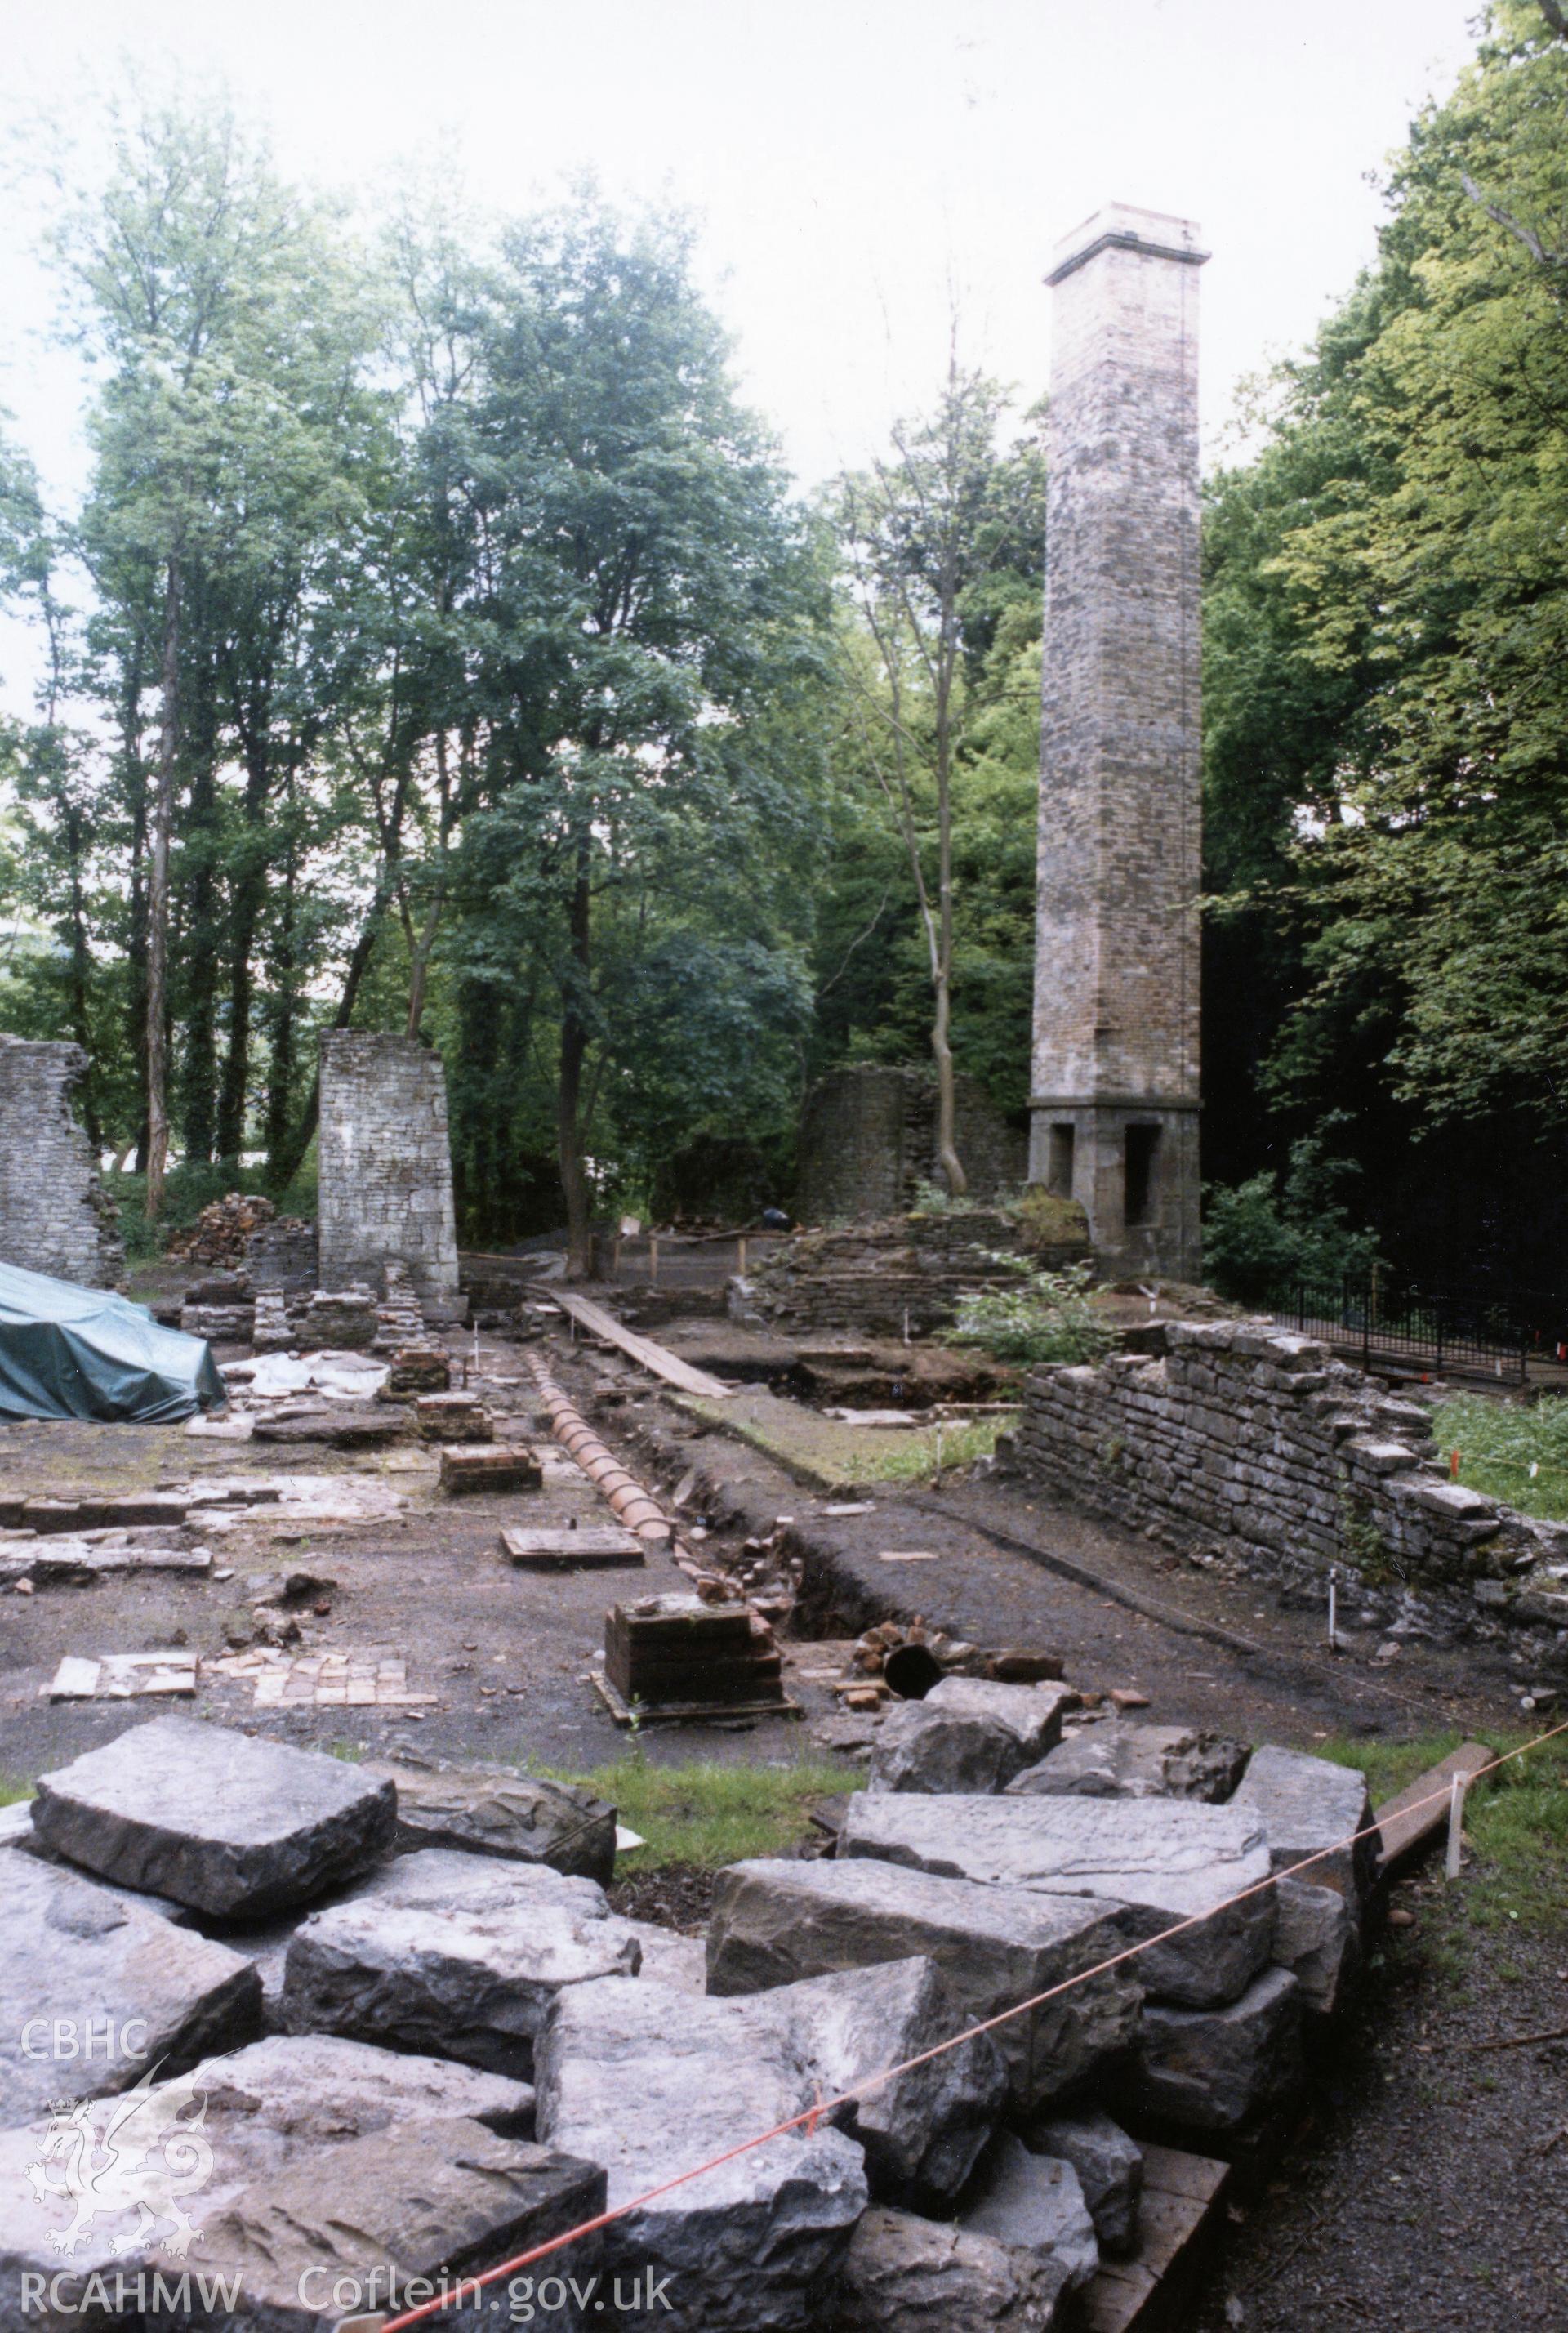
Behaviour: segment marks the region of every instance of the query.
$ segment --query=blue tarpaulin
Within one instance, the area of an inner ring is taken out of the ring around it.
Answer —
[[[91,1289],[0,1263],[0,1418],[85,1419],[101,1421],[176,1422],[226,1402],[225,1388],[206,1342],[156,1323],[148,1311],[112,1292]]]

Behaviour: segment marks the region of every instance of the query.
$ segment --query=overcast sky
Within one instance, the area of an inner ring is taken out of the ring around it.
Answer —
[[[967,353],[1032,395],[1047,383],[1048,296],[1039,282],[1052,243],[1104,199],[1117,199],[1196,217],[1215,256],[1203,275],[1203,405],[1209,453],[1221,442],[1237,380],[1301,341],[1371,255],[1382,200],[1372,182],[1428,93],[1446,91],[1472,48],[1473,0],[0,0],[1,111],[47,106],[83,121],[87,92],[121,80],[127,66],[221,82],[268,123],[285,168],[362,190],[445,136],[478,201],[519,209],[588,166],[612,194],[677,197],[704,220],[704,275],[734,334],[746,391],[774,423],[801,480],[813,482],[880,442],[891,415],[921,404],[939,374],[954,293]],[[80,479],[79,384],[72,360],[43,346],[48,286],[26,249],[33,223],[14,205],[0,219],[0,398],[58,494]]]

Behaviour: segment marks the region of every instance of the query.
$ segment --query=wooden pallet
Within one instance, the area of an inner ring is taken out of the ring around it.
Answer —
[[[635,1713],[600,1670],[594,1671],[592,1682],[617,1724],[624,1726],[666,1722],[712,1722],[766,1716],[802,1717],[802,1707],[785,1692],[773,1698],[760,1698],[727,1704],[717,1702],[671,1702],[642,1704]]]
[[[1143,2146],[1144,2169],[1137,2252],[1126,2261],[1104,2261],[1082,2297],[1085,2333],[1152,2333],[1176,2324],[1175,2314],[1189,2296],[1200,2262],[1202,2237],[1218,2207],[1230,2168],[1227,2164],[1157,2145]]]

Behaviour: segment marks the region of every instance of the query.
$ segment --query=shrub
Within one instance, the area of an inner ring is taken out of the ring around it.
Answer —
[[[1262,1302],[1297,1283],[1335,1287],[1343,1279],[1367,1275],[1380,1261],[1377,1235],[1353,1227],[1344,1192],[1359,1171],[1353,1162],[1328,1157],[1322,1136],[1305,1138],[1292,1146],[1282,1189],[1279,1176],[1267,1170],[1234,1187],[1211,1186],[1206,1190],[1203,1236],[1205,1278],[1220,1293],[1244,1302]]]
[[[1035,1270],[1011,1257],[999,1256],[991,1260],[1006,1264],[1017,1276],[1014,1282],[970,1292],[961,1299],[954,1325],[945,1335],[946,1343],[980,1346],[999,1359],[1029,1364],[1047,1362],[1080,1363],[1098,1361],[1118,1342],[1116,1330],[1095,1307],[1090,1293],[1091,1271],[1088,1265],[1074,1265],[1058,1272]]]

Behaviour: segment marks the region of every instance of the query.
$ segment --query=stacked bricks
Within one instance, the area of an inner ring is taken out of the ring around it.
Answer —
[[[422,1306],[445,1311],[457,1302],[458,1272],[445,1074],[440,1056],[413,1038],[359,1032],[334,1032],[321,1038],[319,1172],[320,1280],[326,1289],[343,1289],[364,1280],[379,1286],[387,1264],[401,1263]]]
[[[33,1042],[0,1035],[0,1262],[89,1287],[113,1287],[123,1274],[124,1251],[114,1225],[115,1210],[101,1190],[88,1139],[73,1115],[72,1103],[88,1066],[86,1053],[73,1043]]]
[[[1030,1178],[1085,1205],[1096,1250],[1111,1270],[1199,1277],[1200,494],[1197,382],[1199,270],[1205,258],[1192,221],[1111,204],[1062,241],[1047,280],[1054,290],[1031,1118]]]
[[[932,1071],[896,1066],[855,1065],[835,1070],[818,1081],[807,1097],[799,1131],[797,1209],[801,1220],[812,1224],[872,1220],[910,1208],[921,1180],[939,1180],[936,1155],[936,1088]],[[961,1075],[955,1080],[956,1141],[971,1196],[984,1202],[1022,1185],[1027,1165],[1025,1138],[1007,1124],[975,1081]]]
[[[1476,1606],[1525,1623],[1568,1630],[1568,1529],[1527,1518],[1451,1480],[1433,1455],[1429,1413],[1419,1404],[1391,1398],[1361,1372],[1332,1359],[1322,1344],[1255,1322],[1169,1323],[1163,1359],[1123,1356],[1097,1368],[1043,1367],[1030,1374],[1015,1449],[1025,1474],[1054,1493],[1178,1550],[1208,1550],[1292,1588],[1324,1583],[1334,1563],[1376,1584],[1391,1578],[1432,1592],[1473,1617]]]

